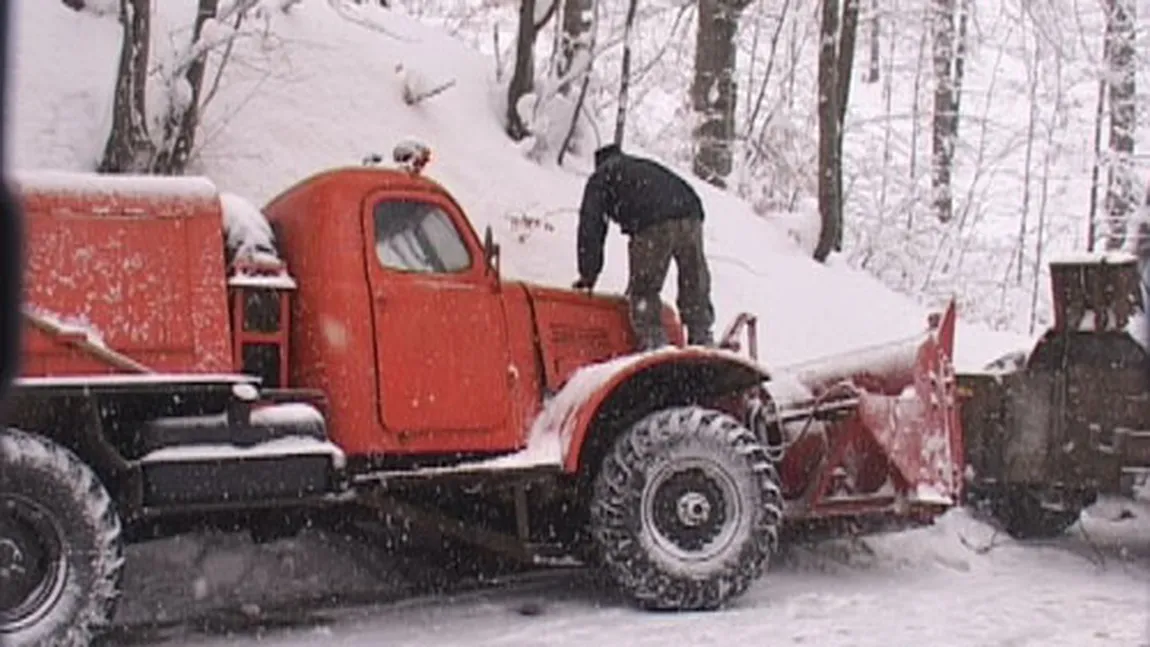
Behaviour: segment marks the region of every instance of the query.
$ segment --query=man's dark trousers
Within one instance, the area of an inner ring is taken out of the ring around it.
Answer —
[[[711,345],[713,341],[711,330],[714,320],[713,307],[709,296],[711,280],[704,252],[702,219],[694,217],[685,217],[658,222],[632,234],[629,239],[629,285],[627,290],[632,323],[641,350],[655,349],[668,343],[661,319],[661,304],[660,293],[668,272],[671,259],[675,260],[678,277],[677,306],[682,320],[687,329],[688,345]]]

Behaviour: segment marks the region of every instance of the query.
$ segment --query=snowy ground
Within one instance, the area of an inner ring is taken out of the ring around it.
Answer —
[[[163,557],[166,571],[140,554],[129,574],[139,586],[142,567],[152,573],[151,588],[132,591],[123,603],[129,614],[149,605],[161,580],[182,590],[204,592],[202,609],[181,609],[176,615],[194,618],[161,631],[123,629],[110,637],[109,644],[222,645],[371,645],[715,645],[748,644],[846,646],[927,645],[1028,646],[1150,645],[1150,502],[1098,504],[1065,538],[1019,545],[961,509],[951,512],[932,527],[864,538],[860,543],[840,540],[788,546],[772,565],[769,573],[730,609],[714,613],[662,614],[637,611],[595,588],[586,574],[577,571],[534,575],[461,593],[442,592],[435,575],[446,571],[444,564],[401,562],[399,555],[343,546],[337,550],[311,536],[258,548],[238,541],[202,568],[217,592],[193,585],[197,575],[188,558]],[[308,582],[311,586],[359,590],[360,605],[284,605]],[[1136,518],[1114,521],[1122,507],[1136,511]],[[180,601],[179,592],[168,590],[165,599]],[[292,558],[312,554],[311,562],[292,562]],[[371,596],[386,603],[363,604]]]

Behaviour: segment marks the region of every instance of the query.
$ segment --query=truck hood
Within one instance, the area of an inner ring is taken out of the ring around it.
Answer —
[[[574,371],[587,364],[605,361],[635,351],[636,339],[630,322],[628,302],[624,296],[615,294],[587,294],[577,291],[524,283],[516,283],[526,292],[534,313],[536,334],[544,362],[546,384],[549,389],[558,389]],[[675,312],[668,304],[664,304],[662,318],[670,340],[676,345],[683,345],[685,341],[681,325]]]

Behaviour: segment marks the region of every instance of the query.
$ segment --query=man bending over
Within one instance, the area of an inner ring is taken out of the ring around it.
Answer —
[[[710,275],[705,258],[702,229],[704,213],[700,198],[687,182],[657,162],[623,153],[618,145],[610,144],[595,151],[595,170],[587,181],[580,211],[577,247],[579,278],[574,285],[575,289],[591,290],[603,266],[603,250],[609,221],[615,221],[629,238],[628,247],[630,317],[641,351],[655,349],[668,343],[661,319],[660,293],[668,272],[671,259],[675,259],[678,276],[677,307],[687,330],[687,340],[690,345],[712,345],[713,308],[710,296]]]

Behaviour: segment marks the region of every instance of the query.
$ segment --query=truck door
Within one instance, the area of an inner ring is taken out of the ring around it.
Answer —
[[[511,408],[507,327],[498,278],[487,271],[477,238],[453,203],[441,195],[421,190],[400,194],[393,189],[369,197],[364,208],[367,272],[373,306],[379,418],[395,449],[412,452],[505,450],[516,448],[520,434],[508,426]]]

